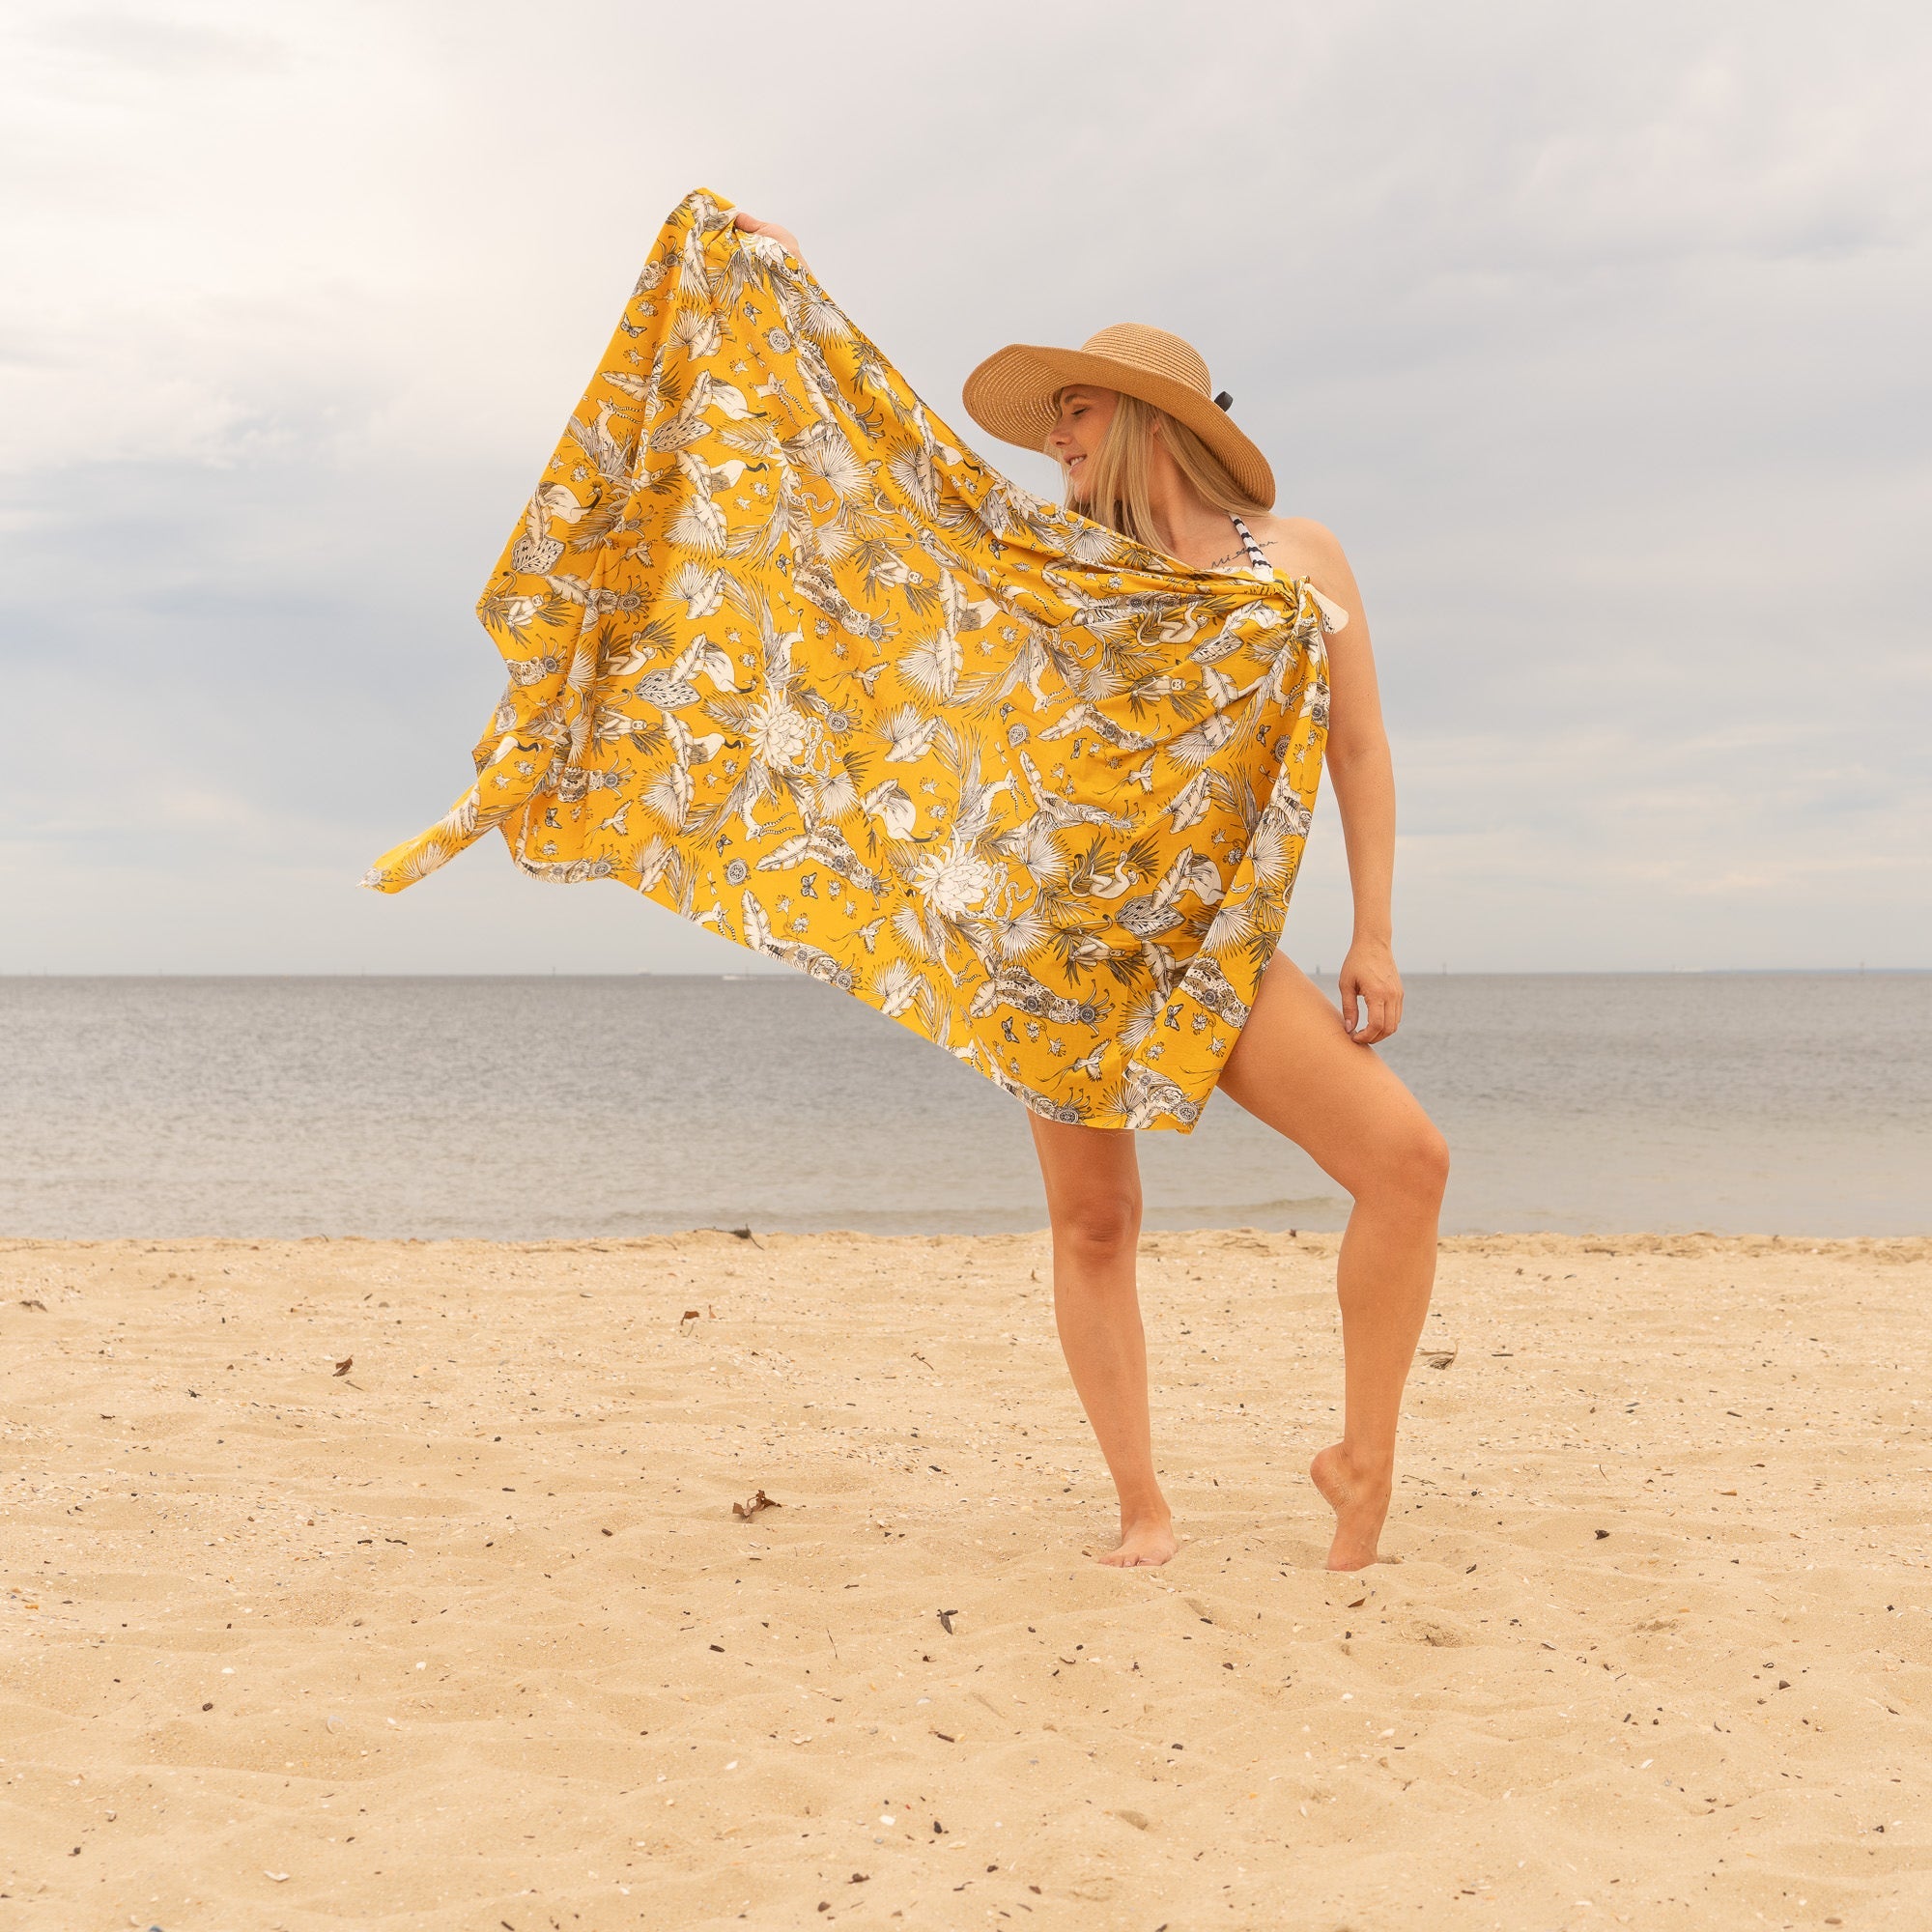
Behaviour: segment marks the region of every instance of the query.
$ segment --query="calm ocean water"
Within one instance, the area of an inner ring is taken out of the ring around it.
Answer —
[[[707,1226],[927,1233],[1043,1227],[1043,1202],[1022,1109],[947,1055],[834,990],[793,976],[740,979],[643,977],[504,979],[0,979],[0,1234],[42,1236],[352,1235],[523,1238],[622,1235]],[[1448,1229],[1885,1234],[1932,1232],[1932,975],[1424,977],[1411,981],[1405,1031],[1382,1051],[1444,1126],[1455,1154]],[[1346,1201],[1307,1159],[1218,1096],[1195,1135],[1141,1134],[1149,1226],[1335,1227]]]

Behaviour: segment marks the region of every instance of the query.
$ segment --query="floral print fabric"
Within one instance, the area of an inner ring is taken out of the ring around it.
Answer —
[[[608,350],[476,608],[506,662],[509,685],[474,753],[478,780],[440,823],[379,860],[364,883],[401,891],[494,827],[523,870],[551,881],[616,880],[722,935],[840,987],[942,1046],[1049,1119],[1109,1128],[1192,1128],[1234,1044],[1280,930],[1316,795],[1326,723],[1325,630],[1340,621],[1307,582],[1188,568],[1028,494],[964,448],[802,266],[773,241],[735,230],[730,203],[697,190],[665,223]]]

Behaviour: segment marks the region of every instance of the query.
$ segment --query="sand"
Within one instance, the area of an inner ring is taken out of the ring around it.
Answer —
[[[170,1241],[2,1244],[7,1507],[0,1717],[0,1925],[23,1928],[555,1928],[755,1926],[1223,1928],[1923,1925],[1932,1921],[1930,1242],[1503,1236],[1448,1243],[1381,1565],[1356,1577],[1324,1574],[1325,1517],[1302,1471],[1336,1424],[1335,1237],[1238,1233],[1150,1236],[1144,1270],[1165,1479],[1187,1543],[1165,1571],[1102,1570],[1111,1496],[1054,1344],[1044,1237],[685,1236],[579,1244]],[[734,1516],[762,1488],[779,1507]]]

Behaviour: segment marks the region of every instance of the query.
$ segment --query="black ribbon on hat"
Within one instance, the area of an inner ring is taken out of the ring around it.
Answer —
[[[1234,400],[1230,392],[1223,390],[1213,398],[1216,407],[1225,412],[1230,411]]]

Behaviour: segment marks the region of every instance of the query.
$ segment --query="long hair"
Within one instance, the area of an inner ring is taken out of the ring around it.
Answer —
[[[1229,513],[1255,516],[1266,508],[1241,489],[1222,460],[1193,432],[1171,415],[1137,397],[1120,391],[1117,409],[1099,448],[1090,459],[1086,500],[1067,504],[1088,518],[1150,549],[1164,551],[1167,546],[1155,524],[1150,497],[1151,446],[1154,428],[1188,484],[1208,503]],[[1067,474],[1062,465],[1064,487]]]

